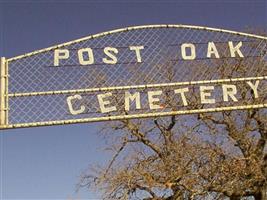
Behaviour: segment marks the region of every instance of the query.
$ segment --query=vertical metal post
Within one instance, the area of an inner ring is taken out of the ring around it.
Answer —
[[[1,57],[0,60],[1,61],[0,64],[0,99],[0,127],[5,127],[7,124],[7,100],[8,96],[7,93],[7,78],[8,80],[7,68],[6,59],[3,57]]]

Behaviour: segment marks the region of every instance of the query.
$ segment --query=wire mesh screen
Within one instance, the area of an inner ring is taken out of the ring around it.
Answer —
[[[190,113],[205,109],[210,110],[220,108],[227,109],[235,106],[254,105],[261,107],[266,107],[266,84],[267,68],[266,63],[267,57],[266,52],[267,46],[266,39],[248,35],[236,34],[228,32],[184,27],[175,27],[163,26],[159,27],[147,26],[98,35],[75,41],[42,51],[12,59],[8,61],[9,73],[9,124],[23,126],[41,124],[66,123],[112,119],[110,116],[131,116],[132,118],[150,116],[163,116],[171,112]],[[212,97],[206,97],[216,101],[212,103],[201,103],[201,86],[212,86]],[[228,95],[229,100],[225,101],[223,94],[225,84],[237,86],[234,98]],[[257,86],[258,97],[253,93],[249,81],[252,85]],[[127,93],[136,96],[126,102]],[[184,44],[191,44],[187,47],[182,50]],[[106,110],[101,109],[101,100],[103,105]],[[195,56],[187,59],[191,55],[195,52]],[[112,63],[105,62],[105,59],[110,61]],[[81,55],[81,49],[85,49]],[[212,52],[208,57],[208,51]]]

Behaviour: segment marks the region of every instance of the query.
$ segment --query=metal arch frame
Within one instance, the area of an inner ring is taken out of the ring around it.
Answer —
[[[267,104],[248,105],[242,106],[237,106],[214,108],[190,110],[163,112],[123,115],[100,117],[66,120],[52,121],[38,122],[14,124],[8,124],[8,98],[11,97],[25,96],[46,95],[77,93],[97,91],[102,91],[124,89],[150,87],[165,87],[170,85],[174,86],[181,85],[195,84],[210,83],[217,83],[237,81],[254,80],[267,80],[267,76],[239,78],[215,80],[196,81],[165,84],[155,84],[132,86],[126,86],[103,88],[94,88],[78,90],[50,91],[13,94],[8,94],[8,63],[19,59],[32,56],[41,53],[64,47],[87,40],[93,39],[116,33],[142,29],[165,28],[180,28],[202,30],[214,32],[220,32],[266,40],[267,42],[267,37],[251,34],[222,29],[199,26],[175,24],[163,24],[159,25],[151,25],[135,26],[117,29],[88,36],[79,39],[42,49],[7,59],[1,57],[1,77],[1,81],[0,100],[1,104],[0,109],[0,129],[21,128],[41,126],[58,125],[80,123],[94,122],[116,120],[140,118],[156,117],[160,117],[172,115],[190,114],[201,113],[225,111],[236,110],[240,110],[260,108],[267,108]]]
[[[221,32],[233,34],[242,36],[246,36],[260,39],[267,40],[267,36],[261,36],[253,34],[250,34],[242,32],[238,32],[224,29],[214,28],[202,26],[184,25],[180,24],[174,25],[176,24],[162,24],[158,25],[148,25],[134,26],[123,28],[116,29],[111,31],[102,32],[97,34],[91,35],[78,39],[68,42],[56,45],[46,48],[35,51],[21,55],[7,59],[10,62],[19,59],[35,55],[39,53],[41,53],[60,48],[87,40],[93,39],[112,34],[134,30],[156,28],[183,28],[190,29],[203,30],[217,32]]]

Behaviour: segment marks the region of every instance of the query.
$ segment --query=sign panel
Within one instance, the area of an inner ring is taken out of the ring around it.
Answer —
[[[267,96],[266,92],[267,84],[267,37],[203,27],[180,25],[151,25],[120,29],[95,35],[9,59],[2,59],[1,72],[1,128],[10,128],[87,122],[164,116],[173,115],[248,109],[267,107]]]

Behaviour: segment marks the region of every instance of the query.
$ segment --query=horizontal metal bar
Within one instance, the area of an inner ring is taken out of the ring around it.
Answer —
[[[105,63],[97,63],[85,65],[77,64],[79,63],[75,64],[57,65],[56,67],[53,65],[45,65],[41,67],[44,67],[57,69],[59,68],[66,67],[64,68],[71,67],[82,67],[80,68],[90,67],[90,68],[101,65],[101,66],[105,66],[114,67],[114,69],[117,65],[128,64],[137,65],[141,65],[142,63],[146,63],[145,61],[141,63],[136,61],[132,62],[117,62],[116,65],[113,65]],[[233,60],[238,58],[233,57],[229,57],[211,58],[207,58],[204,57],[200,58],[195,58],[194,61],[201,60],[214,60],[233,59]],[[254,58],[260,58],[263,56],[259,55],[252,55],[254,56],[248,55],[248,56],[241,58],[238,59],[242,60]],[[191,62],[193,60],[176,59],[172,59],[174,60],[168,60],[165,62],[177,62],[181,61],[185,62],[187,61]]]
[[[206,27],[201,26],[185,25],[177,24],[179,25],[171,24],[162,24],[160,25],[152,25],[136,26],[123,28],[110,31],[104,32],[98,34],[92,35],[75,40],[57,45],[46,48],[22,55],[11,58],[8,59],[9,62],[19,59],[35,55],[39,53],[41,53],[60,48],[70,45],[87,40],[98,38],[104,36],[115,33],[128,31],[141,29],[158,28],[180,28],[193,29],[210,31],[217,32],[231,33],[232,34],[250,37],[260,39],[267,40],[267,36],[262,36],[251,34],[240,32],[233,31],[222,29]]]
[[[169,116],[176,115],[197,114],[204,113],[219,112],[226,111],[241,110],[252,109],[267,108],[267,104],[259,104],[255,105],[252,105],[234,106],[215,108],[202,109],[186,110],[180,111],[160,112],[150,113],[138,114],[122,115],[114,116],[110,116],[94,118],[88,118],[80,119],[68,120],[52,121],[40,122],[28,123],[12,124],[1,126],[0,125],[0,129],[22,128],[32,127],[43,126],[62,125],[69,124],[81,123],[96,122],[106,121],[117,120],[133,119],[142,118],[153,118]]]
[[[98,88],[78,89],[74,90],[70,90],[52,91],[37,92],[21,93],[11,93],[7,95],[10,97],[20,97],[29,96],[50,95],[66,94],[83,93],[95,92],[108,91],[120,90],[135,89],[155,88],[160,87],[171,87],[176,86],[191,85],[204,84],[217,83],[236,82],[241,81],[262,80],[267,80],[267,76],[259,76],[261,77],[256,77],[236,78],[225,79],[211,80],[198,81],[180,82],[170,83],[152,84],[142,85],[122,86],[106,87]]]

